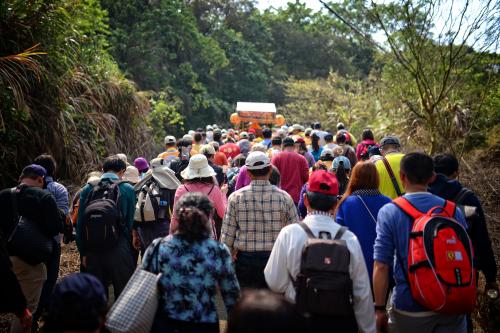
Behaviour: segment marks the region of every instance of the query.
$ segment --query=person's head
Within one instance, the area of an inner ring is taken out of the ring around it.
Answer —
[[[57,165],[55,160],[51,155],[47,154],[43,154],[37,157],[36,157],[33,163],[41,166],[45,168],[46,172],[47,177],[54,177],[56,171]]]
[[[238,154],[232,161],[232,166],[235,167],[241,167],[245,165],[246,159],[245,155],[241,154]]]
[[[90,274],[84,273],[75,273],[61,279],[56,285],[48,305],[47,312],[44,316],[44,324],[42,331],[47,333],[80,332],[100,332],[103,327],[107,311],[107,293],[103,285],[97,278]]]
[[[140,174],[146,173],[149,169],[149,164],[147,160],[143,157],[139,157],[134,160],[134,165],[138,170]]]
[[[364,129],[362,133],[362,140],[374,140],[374,136],[372,130],[370,129]]]
[[[294,146],[294,142],[293,138],[289,137],[286,137],[283,141],[283,149],[286,150],[293,150]]]
[[[278,168],[273,165],[271,165],[271,173],[269,178],[269,182],[273,185],[279,187],[280,187],[281,183],[281,175]]]
[[[300,137],[295,140],[295,148],[296,152],[300,153],[301,154],[305,153],[307,151],[307,147],[305,141],[302,137]]]
[[[19,183],[24,184],[29,186],[43,188],[45,183],[44,179],[46,178],[47,172],[45,168],[37,164],[32,164],[23,168],[22,172],[19,178]]]
[[[254,144],[251,149],[251,152],[258,151],[266,153],[267,151],[267,147],[261,144]]]
[[[313,129],[309,127],[310,128],[306,128],[304,133],[305,135],[305,137],[310,137]]]
[[[262,152],[257,151],[255,152],[251,152],[246,159],[245,165],[246,165],[249,175],[252,180],[268,180],[271,172],[271,164],[268,155]]]
[[[435,177],[433,160],[429,155],[422,153],[418,152],[414,152],[405,155],[401,160],[400,169],[400,177],[404,187],[407,189],[411,187],[419,187],[427,189],[427,185],[433,181]]]
[[[302,132],[302,126],[299,124],[296,124],[292,125],[291,129],[293,134],[298,134]]]
[[[333,140],[334,138],[332,133],[327,133],[326,135],[325,133],[324,139],[327,144],[329,143],[333,143]]]
[[[380,156],[381,154],[379,147],[375,146],[373,146],[368,149],[368,157],[371,158],[373,156]]]
[[[102,168],[104,173],[114,173],[120,177],[120,179],[123,175],[127,167],[127,165],[125,161],[117,155],[113,155],[106,158],[105,159],[103,163],[103,168]]]
[[[124,161],[127,166],[128,164],[128,158],[126,154],[122,153],[119,153],[115,155],[117,156],[117,157]]]
[[[379,187],[379,181],[380,183],[379,175],[376,168],[374,164],[368,161],[359,161],[352,170],[347,188],[344,193],[342,199],[339,203],[338,207],[340,207],[341,203],[349,196],[354,192],[360,190],[377,190]]]
[[[347,188],[347,185],[349,181],[349,176],[351,168],[350,162],[349,159],[344,156],[339,156],[334,159],[332,164],[332,168],[335,174],[340,185],[339,190],[339,192],[342,196]]]
[[[326,148],[324,148],[320,156],[320,160],[323,161],[333,161],[334,159],[334,155],[333,150]]]
[[[215,130],[213,133],[213,141],[218,142],[220,142],[222,138],[222,132],[219,130]]]
[[[315,122],[313,125],[313,129],[318,130],[322,129],[321,128],[321,123],[319,122]]]
[[[240,139],[247,139],[249,138],[249,134],[246,132],[244,131],[240,133],[239,136]]]
[[[174,211],[178,221],[178,228],[177,233],[190,242],[203,240],[209,238],[210,234],[210,222],[209,222],[213,212],[213,206],[209,198],[204,194],[196,192],[191,192],[183,195],[176,204]]]
[[[323,161],[319,160],[313,165],[312,170],[313,171],[319,170],[323,170],[328,171],[328,167],[327,166]]]
[[[213,161],[214,157],[216,152],[214,147],[212,146],[214,145],[206,144],[201,146],[199,153],[205,155],[209,161]]]
[[[382,155],[385,155],[389,153],[394,152],[400,151],[401,147],[400,141],[398,137],[394,136],[386,136],[381,140],[380,145],[380,151]]]
[[[345,144],[347,140],[347,138],[345,134],[341,132],[336,135],[336,143],[340,145]]]
[[[141,180],[139,170],[134,166],[127,166],[127,167],[122,177],[122,180],[130,183],[135,185],[137,183]]]
[[[250,290],[244,291],[241,297],[228,318],[227,329],[227,333],[249,333],[253,332],[268,333],[284,332],[297,333],[306,331],[304,322],[300,314],[296,311],[295,306],[284,297],[268,290],[260,289],[262,290]]]
[[[164,143],[166,148],[169,149],[167,148],[175,147],[176,145],[176,138],[173,136],[166,136],[164,139]]]
[[[102,172],[98,171],[91,171],[87,176],[87,183],[92,185],[94,186],[98,184],[102,175]]]
[[[208,182],[208,179],[213,179],[214,176],[216,176],[216,173],[212,167],[208,164],[208,160],[206,156],[202,154],[196,154],[190,158],[187,168],[186,168],[181,172],[181,176],[184,180],[192,182]]]
[[[454,155],[448,154],[437,154],[433,159],[434,167],[434,171],[437,173],[442,174],[452,179],[457,179],[459,172],[459,163],[457,159]]]
[[[281,136],[275,136],[272,138],[271,145],[274,147],[281,147],[283,140]]]
[[[220,148],[219,143],[215,141],[211,141],[209,144],[214,148],[215,152],[218,152]]]
[[[193,137],[195,143],[198,144],[200,144],[203,138],[201,133],[200,132],[196,132],[194,135],[194,139]]]
[[[272,136],[272,130],[268,128],[264,128],[262,132],[263,138],[266,139],[270,139]]]
[[[314,211],[314,210],[326,212],[333,212],[337,203],[337,197],[339,193],[339,184],[334,174],[323,170],[319,170],[311,173],[306,189],[306,193],[304,195],[304,203],[308,211]]]
[[[345,125],[341,122],[340,121],[337,125],[337,130],[341,130],[345,129]]]
[[[318,134],[314,132],[313,132],[311,136],[311,141],[312,149],[315,151],[319,150],[320,146],[319,145],[320,138]]]
[[[178,141],[177,144],[178,149],[181,159],[189,159],[192,146],[192,140],[188,138],[183,138]]]

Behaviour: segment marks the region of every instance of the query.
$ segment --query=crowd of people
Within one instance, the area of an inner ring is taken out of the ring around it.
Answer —
[[[474,192],[462,186],[458,180],[459,163],[452,154],[440,154],[432,157],[420,152],[405,152],[398,137],[389,135],[377,142],[371,129],[364,130],[359,143],[341,122],[334,131],[323,130],[319,122],[307,128],[297,123],[289,127],[240,130],[219,128],[216,124],[191,131],[179,138],[169,135],[164,140],[164,151],[152,159],[140,156],[130,160],[124,153],[104,158],[101,168],[88,174],[85,183],[71,199],[67,189],[56,180],[57,165],[52,155],[40,155],[21,171],[18,186],[0,191],[0,208],[3,213],[0,225],[1,257],[0,312],[15,314],[10,332],[106,332],[106,315],[112,302],[119,300],[136,268],[158,274],[159,303],[150,332],[219,332],[220,303],[224,303],[228,316],[227,332],[316,332],[329,327],[336,332],[472,332],[471,312],[475,305],[478,271],[484,274],[488,296],[493,299],[498,297],[497,268],[481,204]],[[58,282],[61,244],[76,241],[80,259],[80,272],[64,277]]]

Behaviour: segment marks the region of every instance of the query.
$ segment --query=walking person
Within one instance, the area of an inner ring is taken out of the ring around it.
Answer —
[[[80,195],[80,204],[76,232],[76,241],[78,249],[82,257],[82,264],[87,272],[97,277],[106,286],[110,280],[113,286],[116,300],[135,270],[136,264],[133,259],[131,246],[133,245],[136,250],[140,249],[140,241],[136,230],[132,230],[134,219],[136,196],[133,188],[129,183],[120,181],[126,170],[126,164],[115,155],[106,158],[103,163],[103,174],[95,187],[88,183],[83,189]]]
[[[47,279],[44,284],[36,313],[33,314],[33,331],[38,327],[38,320],[40,316],[46,309],[49,299],[57,280],[59,273],[59,268],[61,252],[61,238],[59,233],[54,237],[53,252],[50,259],[46,264],[47,268]],[[54,196],[57,206],[66,217],[69,213],[69,198],[68,191],[65,186],[54,180],[57,168],[56,160],[51,155],[43,154],[34,159],[34,163],[40,165],[46,169],[47,175],[45,178],[45,188]]]
[[[350,231],[354,233],[359,240],[365,261],[369,277],[373,277],[373,247],[376,236],[376,220],[379,210],[386,204],[391,202],[391,199],[383,195],[379,191],[379,177],[375,166],[369,162],[358,162],[352,171],[348,187],[338,205],[336,216],[336,222],[340,225],[348,227]]]
[[[281,177],[281,188],[291,196],[295,205],[298,205],[300,192],[303,186],[307,181],[309,177],[309,168],[306,159],[301,155],[294,151],[294,142],[292,138],[288,137],[283,140],[283,151],[273,157],[271,163],[279,170]]]
[[[374,138],[373,132],[369,129],[365,129],[362,134],[362,141],[357,145],[356,150],[356,156],[358,160],[368,160],[370,156],[369,157],[369,152],[370,148],[375,147],[379,147]]]
[[[351,165],[349,159],[344,156],[337,156],[333,161],[332,165],[332,169],[336,176],[337,180],[339,184],[339,195],[343,196],[345,192],[349,183],[349,178],[351,169]]]
[[[47,262],[53,258],[54,237],[62,231],[65,216],[58,208],[53,195],[43,189],[47,173],[45,168],[39,165],[33,164],[24,168],[19,179],[19,185],[13,188],[6,189],[0,192],[0,211],[2,211],[2,218],[0,224],[1,233],[8,236],[7,250],[12,267],[26,300],[29,312],[36,313],[44,284],[47,279]],[[31,322],[27,325],[27,311],[24,314],[15,318],[11,326],[11,332],[31,332]],[[29,235],[29,240],[25,235]]]
[[[226,308],[229,314],[238,299],[240,290],[234,270],[230,252],[225,245],[214,240],[210,239],[210,225],[209,218],[213,213],[213,205],[206,195],[199,193],[186,193],[177,203],[175,207],[175,214],[178,218],[178,227],[175,233],[167,238],[155,240],[146,252],[143,262],[143,268],[154,273],[160,273],[159,286],[162,294],[154,323],[151,332],[171,333],[210,332],[219,332],[219,319],[217,314],[216,297],[219,288]],[[156,257],[152,257],[154,247],[160,242]]]
[[[174,198],[174,210],[176,204],[185,194],[197,192],[204,194],[211,200],[212,204],[215,208],[215,214],[210,216],[211,230],[212,230],[211,237],[214,239],[218,239],[220,232],[220,223],[216,223],[216,218],[221,222],[224,215],[227,204],[227,200],[225,195],[217,184],[215,179],[216,173],[209,164],[205,155],[197,154],[190,159],[188,166],[181,174],[185,182],[177,188]],[[174,214],[171,221],[170,228],[170,234],[176,233],[178,226],[178,217]]]
[[[304,200],[308,213],[303,222],[285,227],[279,234],[264,272],[266,280],[271,290],[278,293],[284,293],[287,299],[297,304],[298,308],[307,315],[309,332],[318,332],[328,326],[339,332],[375,332],[373,302],[368,275],[361,247],[355,235],[336,223],[333,215],[337,204],[338,184],[334,175],[324,170],[318,170],[311,174]],[[308,245],[324,241],[327,242],[320,245],[324,248],[329,248],[328,253],[323,252],[311,257],[312,261],[307,261]],[[322,265],[323,271],[315,270]],[[331,242],[340,240],[340,243]]]
[[[430,332],[449,332],[466,333],[466,319],[464,314],[446,314],[432,311],[416,300],[417,295],[421,295],[414,283],[416,278],[409,279],[409,275],[418,272],[427,272],[420,270],[426,266],[408,268],[416,260],[409,260],[418,254],[413,251],[409,253],[410,243],[415,247],[415,237],[419,237],[414,230],[415,222],[413,218],[403,210],[403,203],[409,203],[415,217],[426,212],[435,207],[442,207],[442,211],[453,216],[456,222],[465,228],[466,223],[459,209],[453,204],[439,197],[427,192],[428,185],[434,178],[433,162],[431,157],[421,153],[411,153],[404,156],[401,161],[400,177],[406,194],[393,203],[383,206],[378,213],[376,230],[377,234],[374,247],[374,260],[373,287],[375,302],[377,329],[379,332],[392,331],[413,333]],[[473,261],[456,244],[465,244],[459,236],[452,236],[447,229],[444,234],[435,233],[429,241],[437,260],[444,259],[450,265],[457,265],[461,268],[451,269],[453,278],[449,275],[443,276],[446,281],[460,279],[464,284],[467,278],[464,264]],[[390,267],[393,267],[395,286],[392,291],[391,308],[387,315],[386,308],[386,299],[388,288]],[[425,292],[434,288],[433,282],[438,279],[430,278],[426,281]],[[443,240],[443,245],[437,247],[433,242],[437,241],[443,234],[449,241]],[[448,254],[434,252],[451,246],[455,249]],[[447,292],[459,292],[450,285]],[[440,297],[442,292],[435,292],[433,296]],[[463,302],[455,297],[453,299],[465,304],[466,297]],[[440,225],[444,226],[442,218]],[[451,283],[457,286],[457,281]],[[453,230],[460,230],[459,226]],[[446,305],[446,301],[439,306]],[[426,252],[420,248],[421,253]],[[435,274],[440,272],[431,271]],[[440,261],[440,265],[445,265]]]
[[[393,199],[394,199],[404,194],[402,183],[400,176],[400,164],[404,155],[401,151],[401,146],[399,138],[394,136],[385,136],[380,143],[380,151],[383,157],[375,161],[375,165],[379,174],[380,180],[380,185],[379,189],[381,193]]]
[[[264,152],[251,152],[246,160],[245,164],[252,180],[249,186],[245,187],[234,193],[229,197],[227,209],[222,226],[221,241],[229,247],[235,257],[235,268],[241,288],[267,288],[263,272],[275,240],[282,227],[298,221],[297,210],[291,197],[285,192],[270,184],[269,180],[272,170],[269,158]]]

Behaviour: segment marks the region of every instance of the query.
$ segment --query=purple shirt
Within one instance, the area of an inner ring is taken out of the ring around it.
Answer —
[[[234,191],[236,191],[250,184],[251,183],[251,179],[248,173],[247,168],[246,166],[242,166],[240,170],[237,176],[236,175],[237,178]]]

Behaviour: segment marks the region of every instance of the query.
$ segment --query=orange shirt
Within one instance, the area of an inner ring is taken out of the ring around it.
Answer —
[[[214,163],[219,166],[226,166],[228,165],[228,161],[226,155],[223,153],[219,151],[215,153],[214,159]]]

